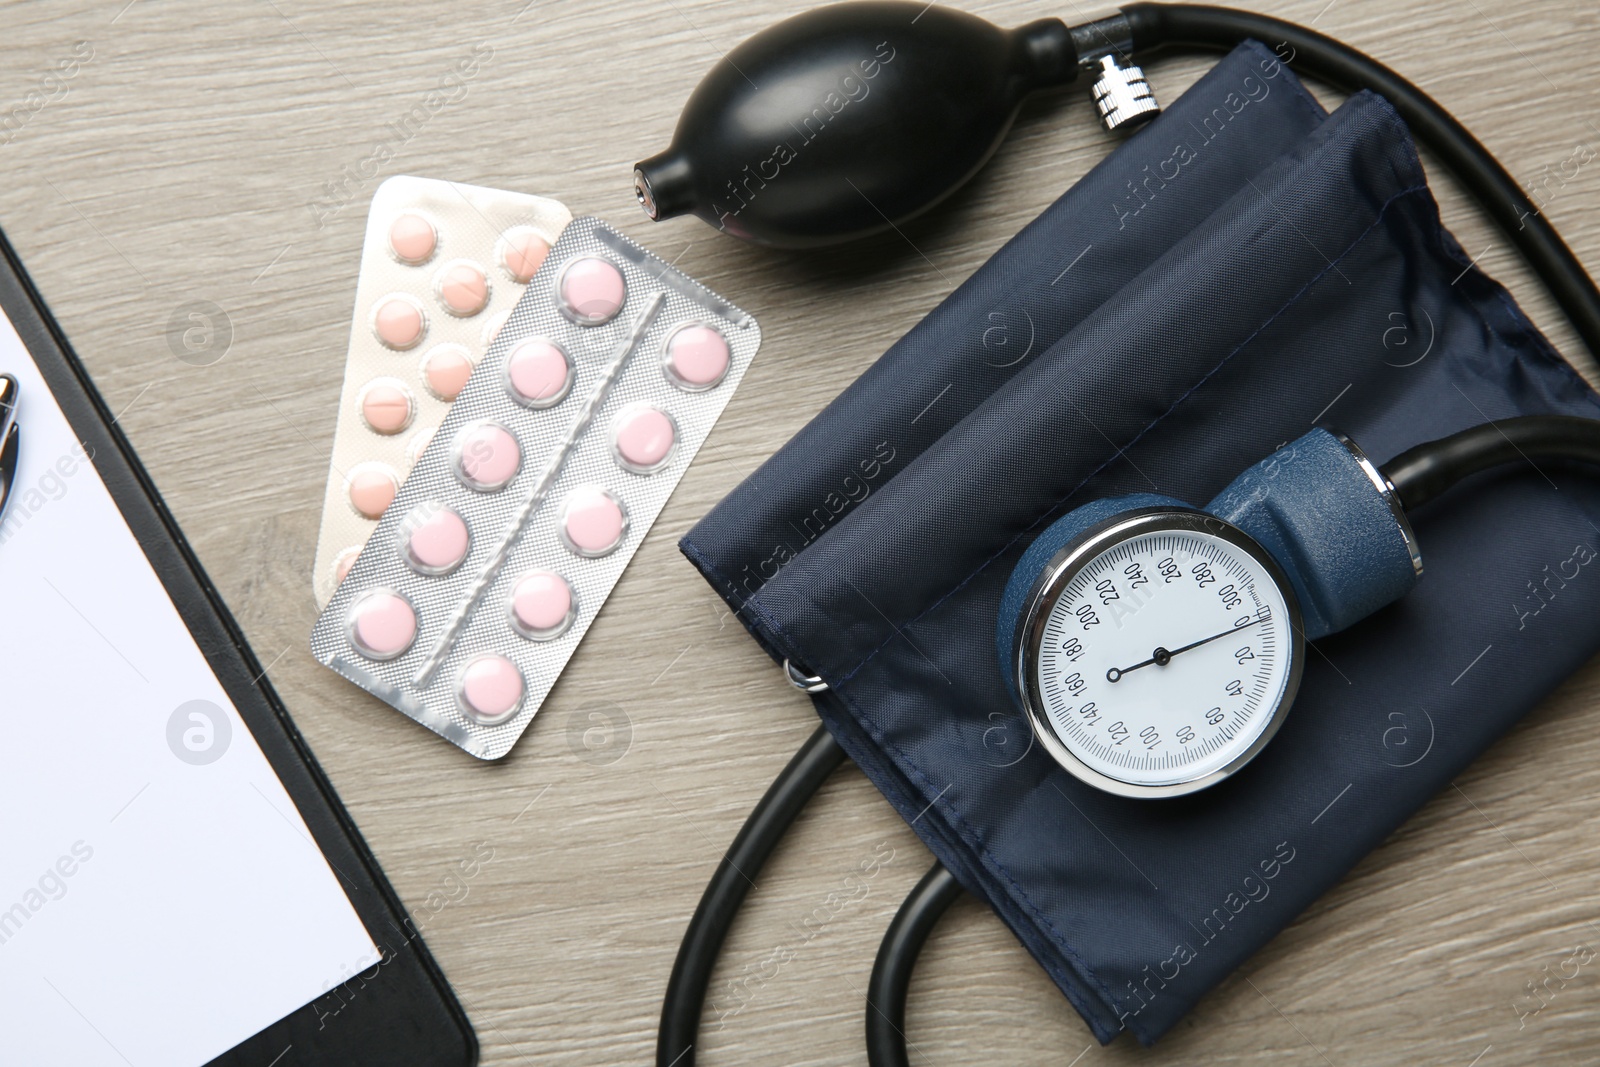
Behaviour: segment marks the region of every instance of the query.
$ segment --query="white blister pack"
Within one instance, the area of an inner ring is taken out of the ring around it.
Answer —
[[[572,216],[561,203],[542,197],[420,177],[394,176],[378,187],[369,210],[339,413],[313,573],[313,590],[318,604],[324,606],[484,352]]]
[[[761,333],[754,319],[594,218],[581,218],[568,225],[316,623],[310,644],[318,660],[477,757],[494,759],[506,754],[528,725],[734,391],[760,345]]]

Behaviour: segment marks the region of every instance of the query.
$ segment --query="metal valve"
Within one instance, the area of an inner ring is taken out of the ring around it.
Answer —
[[[1124,127],[1137,127],[1157,115],[1161,109],[1141,68],[1137,65],[1119,66],[1114,55],[1108,54],[1100,57],[1100,70],[1093,86],[1093,97],[1103,125],[1109,133]]]

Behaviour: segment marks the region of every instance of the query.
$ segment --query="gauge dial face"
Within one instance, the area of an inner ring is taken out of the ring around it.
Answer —
[[[1089,782],[1125,795],[1178,795],[1212,784],[1249,760],[1275,731],[1298,684],[1301,645],[1297,608],[1277,566],[1253,539],[1222,521],[1190,511],[1146,515],[1091,538],[1086,550],[1069,557],[1037,595],[1022,668],[1031,718],[1044,743],[1066,768]]]

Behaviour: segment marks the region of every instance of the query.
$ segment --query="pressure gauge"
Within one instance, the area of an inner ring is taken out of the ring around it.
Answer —
[[[1272,555],[1241,529],[1212,515],[1183,507],[1151,507],[1118,514],[1065,545],[1045,564],[1018,618],[1014,682],[1041,745],[1069,772],[1095,787],[1129,797],[1172,797],[1194,792],[1224,779],[1253,758],[1277,732],[1295,696],[1302,670],[1305,639],[1295,592]]]

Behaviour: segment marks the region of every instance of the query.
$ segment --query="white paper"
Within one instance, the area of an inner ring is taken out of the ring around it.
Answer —
[[[206,1062],[376,962],[377,950],[282,786],[213,675],[9,322],[0,314],[0,369],[20,379],[20,467],[0,532],[0,1063],[188,1067]],[[187,704],[170,745],[168,721]]]

